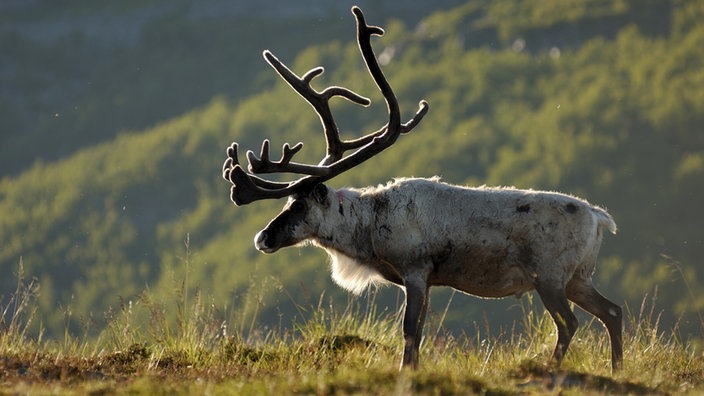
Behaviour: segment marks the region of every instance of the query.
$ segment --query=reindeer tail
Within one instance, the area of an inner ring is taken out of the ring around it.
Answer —
[[[604,209],[599,207],[592,207],[592,212],[595,216],[597,220],[600,227],[606,227],[612,234],[616,234],[617,230],[617,226],[614,220],[610,214]]]

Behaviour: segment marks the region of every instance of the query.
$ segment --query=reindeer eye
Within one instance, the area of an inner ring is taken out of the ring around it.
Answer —
[[[291,209],[292,212],[299,213],[303,211],[305,207],[305,205],[300,201],[294,201],[291,205],[290,209]]]

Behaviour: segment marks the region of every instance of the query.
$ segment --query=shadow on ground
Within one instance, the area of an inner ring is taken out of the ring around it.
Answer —
[[[543,389],[551,391],[574,388],[602,392],[609,394],[630,394],[663,395],[667,393],[641,384],[628,381],[620,381],[610,377],[557,369],[530,361],[527,361],[522,363],[516,371],[515,376],[518,380],[518,387],[526,390],[535,389]]]

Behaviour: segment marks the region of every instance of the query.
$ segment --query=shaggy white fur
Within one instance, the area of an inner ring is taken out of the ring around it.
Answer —
[[[345,255],[330,249],[325,249],[329,255],[331,259],[332,278],[340,287],[353,293],[359,295],[371,285],[375,285],[380,282],[384,281],[383,277],[373,268],[369,266],[361,264],[355,260]]]

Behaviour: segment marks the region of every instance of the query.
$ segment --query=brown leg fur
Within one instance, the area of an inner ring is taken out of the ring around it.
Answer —
[[[545,307],[552,317],[558,330],[558,340],[553,354],[553,358],[557,364],[559,366],[566,353],[572,338],[577,330],[578,322],[570,307],[565,291],[556,289],[547,285],[536,284],[536,289]]]
[[[600,294],[594,287],[590,281],[579,279],[573,279],[567,286],[566,292],[568,298],[579,306],[599,319],[604,325],[609,333],[611,345],[612,359],[612,368],[615,372],[621,368],[623,359],[622,344],[622,309],[618,306]]]

